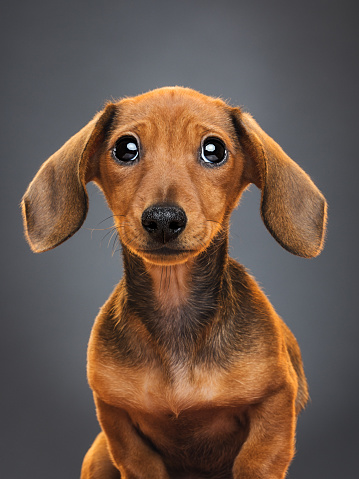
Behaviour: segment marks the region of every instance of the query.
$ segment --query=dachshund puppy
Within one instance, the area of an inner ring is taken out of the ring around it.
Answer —
[[[88,351],[88,380],[93,391],[101,432],[86,455],[82,467],[81,479],[165,479],[186,478],[283,479],[294,454],[296,419],[309,397],[298,343],[254,280],[243,267],[228,256],[229,218],[243,191],[253,182],[261,191],[261,216],[268,230],[279,244],[291,253],[307,258],[317,256],[323,247],[326,213],[325,199],[306,173],[265,133],[248,113],[187,88],[171,87],[110,103],[44,163],[25,193],[22,204],[27,239],[34,253],[50,250],[71,237],[82,226],[88,209],[87,182],[92,181],[103,191],[112,213],[123,252],[124,276],[100,311],[92,331]]]

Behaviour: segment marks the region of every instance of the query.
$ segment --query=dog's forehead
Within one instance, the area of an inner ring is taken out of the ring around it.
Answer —
[[[187,88],[177,87],[165,87],[135,97],[122,99],[117,105],[119,110],[117,127],[123,127],[142,126],[142,128],[150,127],[155,125],[164,133],[169,130],[172,131],[182,127],[188,127],[189,124],[198,125],[202,125],[207,128],[219,128],[227,131],[231,128],[230,111],[230,107],[222,100],[218,98],[213,98]]]

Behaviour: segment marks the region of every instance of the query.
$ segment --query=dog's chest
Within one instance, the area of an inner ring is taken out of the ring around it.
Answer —
[[[128,370],[107,366],[97,369],[97,376],[89,380],[95,392],[104,402],[127,411],[135,428],[159,450],[168,464],[177,471],[184,467],[190,470],[211,468],[212,461],[218,469],[232,463],[247,435],[247,404],[239,404],[224,388],[223,375],[218,371],[213,371],[210,376],[207,371],[199,369],[195,371],[184,368],[172,368],[170,381],[166,378],[161,370],[149,369],[140,373]],[[207,457],[210,450],[210,464],[198,462]]]
[[[245,407],[257,402],[262,397],[268,385],[268,379],[273,373],[271,364],[257,352],[242,355],[228,350],[228,360],[223,367],[212,358],[204,354],[195,356],[195,348],[187,353],[182,349],[179,355],[174,343],[162,353],[151,346],[148,341],[141,341],[139,333],[134,345],[134,332],[127,338],[125,329],[122,333],[121,342],[108,333],[108,318],[104,316],[95,325],[90,339],[88,361],[88,377],[91,388],[103,401],[113,406],[126,409],[131,408],[152,414],[160,411],[177,415],[186,410],[231,407]]]
[[[224,370],[215,366],[210,368],[203,366],[190,367],[185,365],[171,367],[164,370],[161,366],[156,364],[151,367],[137,368],[127,367],[114,360],[106,359],[98,361],[94,364],[89,360],[88,375],[90,385],[94,391],[103,401],[116,407],[137,409],[147,413],[162,411],[177,415],[188,409],[204,409],[222,407],[245,407],[258,401],[267,385],[261,379],[268,366],[257,361],[247,361],[245,365],[236,366],[230,370]]]
[[[106,402],[119,407],[133,407],[148,412],[159,411],[169,411],[175,414],[190,407],[203,403],[207,404],[219,399],[220,391],[220,384],[221,374],[214,372],[210,375],[200,370],[194,372],[183,366],[172,367],[165,370],[156,365],[140,370],[119,365],[112,361],[96,363],[96,368],[92,369],[89,363],[89,382],[94,391]]]

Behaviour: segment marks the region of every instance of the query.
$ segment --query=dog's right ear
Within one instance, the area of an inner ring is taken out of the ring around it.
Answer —
[[[43,252],[51,249],[59,245],[76,233],[83,223],[86,217],[88,209],[88,197],[85,186],[87,182],[91,180],[91,172],[94,167],[90,161],[100,149],[110,128],[116,112],[116,105],[109,103],[104,110],[96,115],[87,125],[71,138],[54,154],[44,163],[29,186],[22,200],[22,210],[26,237],[33,252]]]

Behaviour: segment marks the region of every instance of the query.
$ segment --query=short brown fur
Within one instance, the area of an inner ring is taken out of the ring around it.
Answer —
[[[299,348],[294,337],[247,271],[228,256],[229,217],[247,186],[252,182],[262,189],[261,214],[265,225],[277,241],[290,252],[305,257],[314,257],[322,250],[325,227],[326,204],[322,195],[310,179],[257,124],[250,115],[217,99],[210,98],[188,88],[164,88],[109,104],[44,164],[25,193],[22,204],[26,235],[33,251],[42,252],[61,244],[80,228],[86,216],[88,201],[85,184],[92,180],[101,188],[112,211],[118,236],[123,248],[124,276],[98,315],[91,334],[88,352],[88,379],[94,394],[98,417],[102,430],[84,459],[81,479],[148,479],[188,478],[283,479],[294,454],[296,418],[307,402],[308,394]],[[143,213],[154,205],[180,208],[186,214],[186,224],[181,233],[161,246],[154,242],[143,221]],[[112,152],[118,139],[127,135],[137,139],[140,157],[132,164],[117,162]],[[201,145],[205,138],[218,138],[226,145],[227,159],[218,165],[208,165],[201,155]]]

